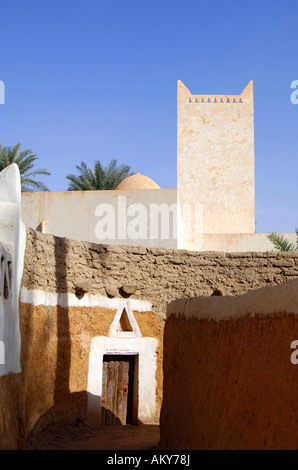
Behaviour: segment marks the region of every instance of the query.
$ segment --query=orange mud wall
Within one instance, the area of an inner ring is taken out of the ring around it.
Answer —
[[[87,418],[87,410],[88,394],[87,389],[89,357],[92,338],[99,336],[108,336],[110,326],[114,318],[116,311],[99,307],[51,307],[37,306],[21,303],[22,327],[22,354],[23,384],[22,390],[23,398],[23,420],[26,436],[35,427],[36,432],[49,423],[55,422],[75,424],[80,421],[85,422]],[[157,363],[156,374],[156,385],[157,421],[158,421],[162,397],[162,341],[164,321],[151,312],[133,312],[143,337],[153,337],[158,340],[159,345],[156,352]]]
[[[161,416],[161,449],[191,450],[292,449],[298,449],[298,365],[291,363],[291,355],[296,351],[291,348],[292,341],[298,340],[298,284],[296,280],[280,286],[265,288],[238,298],[197,298],[174,302],[169,306],[164,339],[164,394]]]
[[[29,229],[27,235],[24,269],[21,291],[20,312],[22,384],[21,424],[26,437],[31,432],[37,432],[49,423],[54,422],[75,423],[86,420],[88,411],[88,375],[90,351],[92,339],[99,336],[107,337],[117,309],[94,306],[85,306],[94,295],[99,299],[107,299],[119,301],[136,297],[128,293],[110,292],[108,296],[104,286],[107,281],[102,265],[108,261],[105,248],[100,245],[69,240],[42,234]],[[164,319],[152,311],[136,311],[132,311],[143,338],[149,337],[157,340],[156,359],[156,420],[158,421],[162,398],[162,352]],[[67,300],[72,299],[82,299],[82,306],[75,306]],[[121,284],[130,284],[131,278],[126,274]],[[23,299],[26,292],[28,301]],[[30,302],[30,296],[36,300]],[[52,300],[47,303],[48,298]]]

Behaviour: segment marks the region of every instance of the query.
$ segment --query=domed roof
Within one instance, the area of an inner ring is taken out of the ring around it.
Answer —
[[[123,180],[121,182],[116,188],[116,190],[133,190],[154,189],[161,189],[159,185],[158,185],[150,178],[144,175],[142,175],[138,172],[139,173],[129,176]]]

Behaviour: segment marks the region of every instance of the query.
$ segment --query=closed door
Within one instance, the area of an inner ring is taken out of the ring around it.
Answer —
[[[134,360],[135,356],[131,355],[104,355],[103,360],[102,392],[101,403],[101,424],[105,426],[112,425],[121,424],[123,425],[132,423],[133,397]]]

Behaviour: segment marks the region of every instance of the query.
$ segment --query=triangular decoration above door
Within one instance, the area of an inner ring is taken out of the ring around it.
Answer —
[[[117,337],[121,336],[126,337],[142,337],[142,335],[136,320],[133,314],[129,304],[129,300],[128,300],[121,303],[118,308],[115,316],[110,328],[109,335],[111,337]]]
[[[125,308],[124,308],[121,315],[118,325],[116,329],[117,332],[121,331],[124,332],[132,332],[133,330],[132,326],[130,322]]]

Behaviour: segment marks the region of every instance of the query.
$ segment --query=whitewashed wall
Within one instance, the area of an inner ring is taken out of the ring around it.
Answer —
[[[20,372],[20,349],[21,345],[19,325],[19,295],[23,269],[23,264],[25,248],[26,232],[25,227],[21,219],[21,186],[19,170],[17,164],[12,164],[0,173],[0,252],[1,256],[0,267],[0,376]]]
[[[169,248],[177,248],[177,215],[178,209],[176,189],[166,189],[152,190],[145,190],[123,191],[118,190],[102,191],[76,191],[38,192],[22,193],[22,218],[26,226],[51,234],[76,240],[115,245],[136,245]]]

